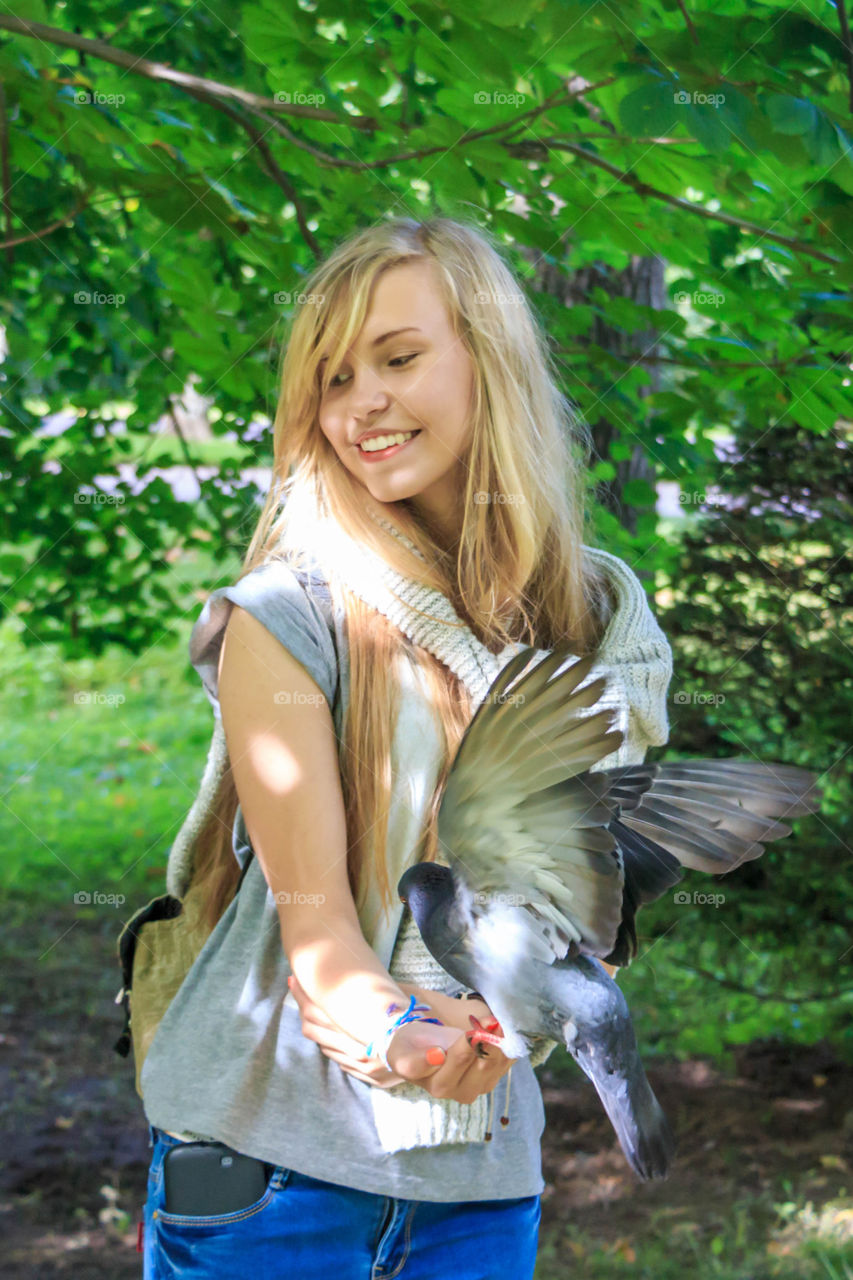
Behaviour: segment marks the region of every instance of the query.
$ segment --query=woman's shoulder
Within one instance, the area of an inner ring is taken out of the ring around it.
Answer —
[[[668,643],[654,616],[645,587],[635,571],[621,558],[602,549],[584,546],[584,556],[594,569],[605,579],[612,606],[610,617],[602,641],[602,648],[615,644],[623,645],[627,642],[650,642],[669,650]]]
[[[273,605],[277,603],[306,616],[320,617],[327,628],[332,631],[334,624],[334,614],[331,592],[327,576],[315,561],[297,565],[278,557],[273,557],[249,570],[230,586],[212,594],[227,594],[228,598],[236,601],[238,595],[248,601],[266,602]]]
[[[331,704],[338,684],[338,656],[333,612],[328,584],[316,568],[292,565],[277,557],[256,566],[235,581],[210,593],[190,636],[190,658],[210,695],[216,697],[219,654],[232,606],[238,606],[262,623],[308,670]]]

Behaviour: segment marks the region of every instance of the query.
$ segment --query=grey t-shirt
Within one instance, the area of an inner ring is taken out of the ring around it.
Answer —
[[[376,1120],[375,1087],[353,1078],[302,1035],[299,1009],[286,993],[290,967],[281,942],[278,911],[257,858],[252,857],[238,893],[215,927],[157,1029],[140,1074],[146,1117],[159,1128],[219,1140],[249,1155],[328,1182],[399,1198],[448,1202],[515,1198],[543,1192],[540,1144],[545,1118],[540,1089],[529,1059],[513,1063],[508,1128],[495,1123],[492,1142],[457,1142],[389,1151]],[[349,693],[345,618],[334,608],[323,579],[274,561],[249,573],[236,584],[211,593],[193,630],[189,652],[215,713],[219,717],[217,669],[223,634],[233,604],[238,604],[263,623],[302,664],[328,700],[340,742]],[[241,867],[252,850],[239,808],[234,823],[232,847]],[[503,1079],[496,1089],[496,1114],[505,1095]],[[375,949],[386,966],[391,955],[385,944]],[[445,989],[451,995],[463,988],[449,977]]]

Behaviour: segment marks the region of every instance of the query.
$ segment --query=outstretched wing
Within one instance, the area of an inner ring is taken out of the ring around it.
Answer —
[[[797,766],[753,761],[693,759],[606,770],[600,775],[610,781],[609,799],[619,804],[619,815],[608,825],[622,853],[625,882],[624,918],[612,952],[601,957],[612,964],[625,965],[638,953],[634,917],[641,906],[659,897],[682,878],[682,867],[720,876],[761,855],[767,842],[789,836],[791,829],[784,820],[818,810],[821,795],[814,774]]]
[[[572,653],[566,645],[558,646],[521,677],[537,650],[525,647],[503,668],[467,728],[453,762],[437,816],[440,848],[454,874],[459,902],[469,912],[469,925],[484,951],[501,948],[548,962],[565,958],[572,941],[600,955],[613,947],[622,918],[623,872],[616,841],[606,826],[619,810],[605,799],[610,783],[603,774],[587,774],[587,769],[620,746],[622,733],[612,729],[613,713],[609,710],[585,716],[604,690],[603,678],[585,684],[595,658],[578,659],[556,675]]]
[[[794,766],[733,760],[695,760],[624,767],[589,774],[590,767],[621,745],[621,732],[612,729],[611,710],[585,715],[604,691],[604,679],[587,682],[595,657],[576,660],[560,671],[571,653],[560,645],[523,675],[537,649],[524,648],[504,667],[466,730],[451,769],[438,814],[438,838],[457,885],[457,897],[480,954],[501,957],[504,963],[527,956],[549,963],[565,958],[571,946],[617,965],[627,965],[637,952],[635,913],[681,880],[684,867],[720,875],[763,853],[765,843],[791,834],[785,819],[816,811],[821,796],[813,773]]]

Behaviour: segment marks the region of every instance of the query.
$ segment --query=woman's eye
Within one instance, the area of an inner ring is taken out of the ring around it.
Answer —
[[[389,360],[389,365],[396,367],[404,367],[412,361],[420,353],[413,353],[408,355],[395,357]],[[342,384],[339,381],[342,375],[338,374],[333,376],[329,383],[329,388],[334,388]]]

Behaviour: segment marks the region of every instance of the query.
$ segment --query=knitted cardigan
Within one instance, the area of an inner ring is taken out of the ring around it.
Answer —
[[[617,557],[602,551],[585,547],[586,555],[606,576],[615,598],[615,607],[588,680],[605,675],[608,687],[596,707],[611,707],[617,712],[616,725],[625,735],[619,749],[593,766],[593,771],[642,762],[649,746],[663,745],[668,737],[666,694],[672,671],[671,649],[651,613],[643,587],[631,569]],[[447,975],[426,949],[412,914],[406,909],[389,968],[390,975],[398,981],[440,991],[446,987]],[[544,1037],[536,1037],[529,1061],[534,1068],[546,1061],[558,1042]]]

